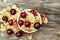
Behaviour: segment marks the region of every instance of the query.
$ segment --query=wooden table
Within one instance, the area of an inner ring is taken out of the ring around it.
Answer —
[[[32,34],[27,34],[19,38],[12,36],[10,37],[10,36],[2,36],[0,35],[0,40],[19,40],[19,39],[22,38],[23,40],[28,40],[27,37],[26,37],[27,35],[32,35],[33,36],[33,39],[32,40],[60,40],[60,8],[59,7],[56,7],[54,8],[54,7],[51,7],[47,5],[47,7],[46,6],[40,7],[41,5],[40,5],[40,1],[39,0],[36,0],[36,1],[32,0],[29,1],[29,0],[25,0],[24,2],[23,0],[19,0],[18,2],[17,0],[11,0],[11,1],[9,0],[7,1],[7,3],[3,3],[2,0],[0,0],[0,9],[1,9],[7,6],[7,5],[10,5],[11,6],[11,5],[14,5],[14,4],[17,5],[18,7],[21,7],[25,9],[27,8],[31,8],[36,10],[40,12],[43,12],[44,14],[46,14],[47,18],[48,18],[48,20],[49,21],[48,24],[43,25],[38,31]],[[4,34],[7,35],[5,32],[2,35],[4,35]],[[30,2],[30,1],[33,1],[33,2]],[[3,32],[0,32],[0,34]],[[27,1],[28,1],[28,2]],[[27,3],[26,2],[27,2]],[[12,39],[13,38],[13,39]]]

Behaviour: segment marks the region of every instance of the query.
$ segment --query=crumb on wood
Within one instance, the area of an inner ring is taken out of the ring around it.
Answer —
[[[32,35],[26,37],[30,40],[32,40]]]

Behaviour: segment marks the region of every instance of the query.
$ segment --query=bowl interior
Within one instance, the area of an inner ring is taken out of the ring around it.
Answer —
[[[32,33],[37,31],[37,29],[32,31],[27,31],[21,28],[20,25],[18,23],[18,26],[20,29],[21,30],[27,33]],[[40,24],[42,24],[42,20],[40,14],[36,11],[38,16],[40,16]],[[17,24],[20,16],[20,11],[18,14],[17,22]],[[26,9],[21,12],[33,10],[31,9]]]

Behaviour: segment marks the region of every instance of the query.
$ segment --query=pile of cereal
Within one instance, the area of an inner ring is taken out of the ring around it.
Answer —
[[[27,32],[30,32],[39,29],[41,26],[42,25],[42,20],[43,20],[43,23],[47,23],[48,21],[47,18],[44,16],[44,14],[39,14],[38,12],[32,9],[24,10],[22,8],[18,8],[16,5],[14,5],[11,7],[11,6],[8,6],[0,11],[0,22],[2,22],[3,24],[1,24],[1,28],[0,28],[0,31],[4,32],[5,31],[7,32],[8,35],[12,35],[14,33],[16,34],[17,37],[21,37],[23,35],[23,32],[27,31]],[[43,18],[40,17],[43,16]],[[19,28],[22,28],[22,29]],[[25,31],[22,31],[25,30]],[[40,15],[42,15],[40,16]],[[22,29],[23,29],[23,30]]]
[[[16,33],[16,35],[17,37],[22,36],[22,33],[19,28],[17,24],[17,20],[18,12],[22,10],[20,7],[20,9],[16,7],[16,5],[11,6],[13,7],[8,6],[0,11],[0,22],[4,23],[0,25],[2,26],[1,27],[0,31],[4,32],[5,30],[9,36],[10,35],[14,33]]]

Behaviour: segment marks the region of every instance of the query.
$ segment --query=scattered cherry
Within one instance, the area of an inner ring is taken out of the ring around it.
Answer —
[[[28,20],[26,23],[25,21],[25,26],[28,27],[30,27],[31,24]]]
[[[16,34],[17,37],[21,37],[23,35],[21,31],[18,31]]]
[[[7,16],[3,16],[2,19],[2,20],[7,22],[8,21],[8,17]]]
[[[24,12],[23,11],[20,15],[20,17],[25,18],[26,18],[26,15],[28,15]]]
[[[39,22],[37,22],[34,24],[34,28],[39,29],[41,26]]]
[[[10,11],[11,15],[12,15],[16,14],[16,10],[15,9],[11,9]]]
[[[35,15],[36,13],[36,11],[32,9],[30,12],[31,13]]]
[[[9,20],[9,25],[13,25],[13,20]]]
[[[23,21],[21,20],[19,20],[18,23],[20,26],[23,25]]]
[[[11,29],[7,29],[7,34],[10,35],[14,33]]]

